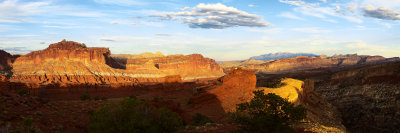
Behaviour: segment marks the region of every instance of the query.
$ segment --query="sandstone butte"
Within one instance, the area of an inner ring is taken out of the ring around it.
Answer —
[[[315,57],[300,56],[289,58],[275,60],[265,61],[252,61],[252,59],[239,62],[224,62],[219,64],[224,68],[224,71],[228,71],[231,67],[242,67],[246,69],[252,69],[256,72],[275,72],[294,71],[312,69],[325,68],[342,67],[359,65],[370,64],[375,64],[387,61],[390,59],[386,59],[381,56],[359,56],[355,54],[353,55],[335,56],[329,57],[329,58],[325,56]]]
[[[343,132],[347,129],[341,124],[340,114],[335,107],[330,104],[325,100],[314,93],[314,82],[311,80],[302,81],[288,78],[280,82],[287,84],[279,88],[274,88],[256,87],[256,76],[253,70],[244,69],[239,67],[240,68],[233,68],[223,77],[218,79],[223,83],[197,96],[193,97],[193,102],[196,106],[196,110],[208,116],[218,116],[216,117],[209,117],[216,121],[224,121],[224,117],[221,117],[227,112],[235,111],[237,104],[250,101],[253,96],[253,91],[258,90],[262,90],[266,93],[274,93],[284,98],[286,98],[291,102],[295,103],[295,105],[301,105],[305,107],[307,111],[306,123],[295,125],[296,128],[306,129],[306,131],[317,132]],[[222,112],[218,113],[218,107],[222,108]]]
[[[52,44],[46,49],[29,53],[18,58],[12,63],[12,72],[13,74],[9,80],[13,82],[33,83],[43,85],[56,83],[61,85],[74,84],[120,84],[127,85],[141,83],[161,82],[175,80],[176,82],[201,79],[206,78],[217,78],[224,75],[221,67],[212,59],[206,58],[199,54],[165,56],[160,53],[155,53],[159,56],[134,56],[138,58],[113,58],[108,48],[94,47],[88,47],[84,44],[71,41],[63,41]],[[180,76],[180,79],[175,78]]]

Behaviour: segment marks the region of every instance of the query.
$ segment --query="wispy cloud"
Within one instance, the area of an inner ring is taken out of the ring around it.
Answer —
[[[171,34],[159,33],[154,35],[159,36],[168,37],[173,36]]]
[[[192,28],[218,29],[220,29],[237,26],[258,27],[265,27],[271,25],[264,20],[261,16],[247,13],[248,12],[241,11],[233,7],[229,7],[225,5],[219,3],[215,4],[202,4],[202,3],[192,8],[188,7],[184,8],[182,12],[166,12],[161,14],[153,15],[153,17],[157,17],[163,20],[180,20],[184,22],[182,23],[187,23]]]
[[[300,0],[279,0],[279,2],[288,4],[298,6],[304,5],[306,3],[304,1]]]
[[[317,2],[309,3],[303,0],[280,0],[280,2],[285,3],[291,5],[298,6],[293,10],[300,13],[304,15],[311,16],[323,19],[324,20],[330,22],[336,22],[330,18],[328,17],[335,17],[344,19],[352,22],[359,23],[363,23],[363,20],[359,17],[361,16],[352,11],[353,9],[354,11],[354,7],[348,6],[344,8],[336,4],[330,4],[327,6],[321,6],[321,3],[327,3],[327,1],[320,1],[320,3]],[[293,16],[287,16],[289,15],[285,13],[286,17],[292,17],[293,19]]]
[[[330,32],[332,31],[320,29],[318,28],[312,27],[310,28],[294,28],[291,30],[295,31],[307,33],[325,33]]]
[[[372,6],[366,6],[368,7],[363,7],[362,9],[364,13],[364,16],[369,17],[381,19],[390,20],[400,20],[400,12],[397,11],[392,9],[386,8],[380,7],[382,8],[376,8]]]
[[[299,20],[306,20],[293,14],[289,12],[284,12],[278,15],[285,18],[287,18]]]
[[[30,2],[22,3],[17,0],[5,0],[1,2],[0,3],[0,22],[5,22],[14,23],[23,22],[25,21],[24,18],[19,18],[22,17],[32,15],[40,13],[44,11],[42,8],[43,7],[50,4],[49,2]]]

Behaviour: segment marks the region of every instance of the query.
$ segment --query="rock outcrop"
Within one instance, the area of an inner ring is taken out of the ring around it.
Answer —
[[[11,68],[11,63],[12,55],[6,52],[7,51],[0,50],[0,74],[10,70]]]
[[[157,53],[152,56],[141,56],[133,58],[128,56],[125,60],[126,60],[126,70],[134,72],[134,71],[141,72],[156,72],[167,75],[180,75],[183,80],[193,80],[201,78],[217,78],[223,76],[222,68],[212,59],[206,58],[199,54],[194,54],[183,56],[185,55],[174,55],[164,56],[160,53]],[[124,57],[119,56],[119,61]],[[122,64],[125,62],[120,62]]]
[[[184,80],[192,80],[206,78],[217,78],[223,75],[222,69],[216,64],[214,60],[206,58],[200,55],[196,54],[184,56],[160,56],[160,53],[155,54],[159,56],[152,56],[148,54],[143,54],[132,59],[126,59],[124,63],[120,58],[114,59],[111,55],[111,51],[107,48],[88,47],[84,44],[64,40],[58,43],[52,44],[47,48],[39,51],[35,51],[17,58],[13,64],[13,74],[9,81],[14,82],[20,82],[42,84],[114,84],[129,85],[146,82],[164,82],[167,76],[179,75]]]
[[[0,81],[3,81],[7,79],[7,78],[11,73],[11,67],[12,69],[11,65],[13,56],[5,51],[1,50],[0,51]]]
[[[335,106],[336,106],[341,113],[344,124],[350,132],[400,132],[400,66],[400,62],[370,66],[339,72],[332,75],[330,80],[322,82],[315,88],[316,93],[317,93],[326,99]]]
[[[255,89],[256,85],[256,76],[252,70],[246,70],[239,68],[233,68],[226,76],[222,77],[221,82],[222,80],[222,85],[217,86],[216,88],[210,91],[209,90],[209,94],[215,95],[217,99],[221,102],[221,106],[223,107],[226,112],[235,110],[237,104],[245,102],[251,99],[252,97],[252,93]]]
[[[360,56],[356,54],[352,54],[348,55],[335,55],[331,57],[327,57],[323,55],[319,57],[314,57],[300,56],[289,58],[275,60],[265,61],[260,61],[254,62],[256,61],[247,60],[239,62],[229,61],[231,62],[224,62],[220,63],[225,72],[231,68],[236,67],[242,67],[246,69],[253,69],[257,73],[263,72],[263,73],[286,72],[304,70],[312,69],[331,68],[351,67],[352,66],[366,65],[377,64],[386,62],[390,62],[390,60],[385,58],[381,56]]]
[[[333,106],[323,98],[322,98],[314,92],[314,81],[312,80],[301,81],[296,79],[286,78],[280,82],[285,85],[279,88],[270,88],[260,87],[256,89],[262,90],[266,93],[273,93],[278,95],[284,98],[288,99],[289,102],[295,103],[295,105],[301,105],[307,109],[307,114],[306,119],[311,122],[296,125],[296,127],[304,129],[305,131],[318,132],[345,132],[346,128],[340,123],[342,122],[340,114],[334,106]]]

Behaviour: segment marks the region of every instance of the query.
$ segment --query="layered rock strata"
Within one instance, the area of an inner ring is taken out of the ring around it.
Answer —
[[[381,56],[360,56],[356,54],[350,55],[335,55],[331,57],[324,56],[316,57],[299,56],[295,57],[275,60],[265,61],[252,61],[252,59],[239,62],[235,62],[233,61],[220,63],[226,73],[231,67],[242,67],[246,69],[253,69],[257,73],[267,73],[284,72],[304,70],[312,69],[331,68],[336,68],[353,66],[366,65],[376,64],[380,63],[391,62],[392,59],[386,59]]]
[[[196,54],[184,56],[169,56],[153,57],[149,58],[141,56],[138,58],[126,60],[126,62],[111,57],[111,51],[107,48],[102,48],[88,47],[84,44],[64,40],[58,43],[52,44],[47,48],[39,51],[35,51],[17,58],[12,65],[13,69],[13,74],[9,81],[14,82],[19,82],[43,84],[125,84],[129,85],[138,83],[157,82],[164,82],[167,76],[180,76],[184,80],[192,80],[206,78],[217,78],[224,75],[221,68],[216,64],[214,60],[206,58],[200,55]]]

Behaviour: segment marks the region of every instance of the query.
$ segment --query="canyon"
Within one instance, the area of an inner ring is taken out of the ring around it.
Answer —
[[[98,99],[103,98],[109,98],[111,102],[120,101],[122,97],[136,96],[141,99],[150,101],[153,106],[167,108],[179,114],[186,123],[193,123],[191,117],[199,113],[208,117],[214,122],[223,125],[203,132],[226,132],[234,130],[235,125],[229,124],[229,117],[226,112],[235,111],[237,104],[247,102],[252,99],[254,90],[261,90],[265,93],[274,93],[296,105],[300,105],[306,108],[307,115],[303,122],[293,125],[298,132],[383,132],[400,131],[399,109],[400,58],[385,58],[381,56],[369,56],[353,54],[348,55],[318,56],[301,56],[272,60],[257,60],[253,59],[218,63],[212,59],[204,57],[200,54],[180,55],[165,55],[161,52],[136,54],[112,54],[108,48],[96,47],[88,47],[82,43],[64,40],[53,44],[44,50],[34,51],[24,55],[12,55],[0,49],[0,107],[5,110],[0,113],[0,125],[4,121],[18,124],[22,120],[21,116],[31,117],[38,121],[36,125],[48,133],[58,131],[58,125],[64,125],[63,129],[70,132],[87,132],[85,128],[88,123],[88,112],[110,102],[107,101],[76,101],[84,94]],[[282,86],[271,87],[269,83],[276,81]],[[202,132],[203,129],[194,129],[186,132]],[[59,114],[53,115],[54,107]],[[53,122],[46,121],[44,117],[50,118]]]

